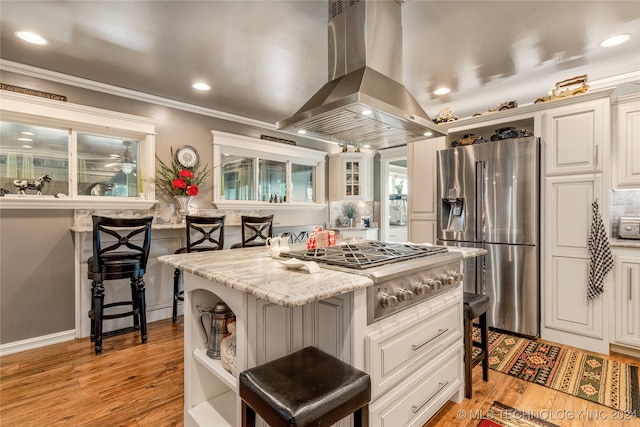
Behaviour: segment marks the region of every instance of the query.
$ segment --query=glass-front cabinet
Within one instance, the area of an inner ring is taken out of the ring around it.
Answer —
[[[329,180],[330,185],[329,200],[334,201],[348,200],[357,201],[373,201],[373,154],[362,152],[346,152],[333,154],[329,155]]]
[[[137,208],[150,207],[155,196],[153,181],[155,169],[153,157],[155,151],[154,122],[150,119],[14,93],[1,93],[0,142],[0,185],[2,208],[43,208],[126,207]]]
[[[246,204],[252,204],[262,206],[266,203],[282,205],[315,206],[323,203],[325,152],[285,144],[217,131],[212,131],[214,148],[214,203],[220,206]]]

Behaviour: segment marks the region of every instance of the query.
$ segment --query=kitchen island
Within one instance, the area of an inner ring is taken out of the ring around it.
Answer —
[[[219,360],[209,358],[206,354],[206,337],[201,325],[199,307],[212,307],[221,299],[233,310],[236,320],[237,372],[261,364],[311,344],[370,374],[372,379],[371,425],[387,424],[397,419],[411,419],[411,425],[421,425],[450,399],[460,401],[463,395],[462,350],[462,286],[456,286],[447,292],[403,310],[401,315],[390,316],[371,324],[367,323],[366,289],[375,283],[368,276],[323,268],[317,273],[285,268],[280,262],[269,257],[265,248],[247,248],[212,252],[161,256],[158,261],[183,270],[185,289],[184,317],[185,339],[185,425],[239,425],[240,416],[237,377],[226,371]],[[482,255],[482,250],[472,249],[463,252],[467,257]],[[347,418],[337,425],[347,426],[351,421]]]

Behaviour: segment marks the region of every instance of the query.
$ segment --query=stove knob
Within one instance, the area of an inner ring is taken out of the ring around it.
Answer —
[[[462,282],[464,278],[464,274],[462,273],[457,272],[454,276],[456,281],[458,282]]]
[[[398,302],[398,298],[385,292],[380,292],[378,299],[380,303],[381,306],[386,308],[389,307],[393,307],[397,306]]]
[[[400,301],[409,301],[413,300],[413,292],[404,288],[400,288],[397,293],[397,299]]]
[[[421,281],[417,282],[415,286],[414,291],[417,295],[426,295],[431,291],[431,287],[433,283],[433,279],[430,279],[425,283]]]
[[[443,284],[440,280],[434,280],[433,283],[433,289],[435,290],[440,290]]]
[[[441,275],[439,278],[441,282],[445,285],[453,285],[455,282],[455,278],[449,275]]]

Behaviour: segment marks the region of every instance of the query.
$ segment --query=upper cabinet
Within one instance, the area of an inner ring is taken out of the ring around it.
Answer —
[[[609,159],[608,153],[610,137],[610,102],[608,97],[602,99],[545,110],[543,117],[543,139],[545,146],[545,169],[543,173],[548,176],[553,175],[579,174],[583,173],[602,172]]]
[[[329,201],[373,201],[373,154],[362,152],[348,152],[346,153],[338,153],[329,155]]]
[[[614,126],[613,163],[612,180],[614,188],[640,188],[640,95],[629,96],[621,99],[614,111],[617,118],[617,126]]]

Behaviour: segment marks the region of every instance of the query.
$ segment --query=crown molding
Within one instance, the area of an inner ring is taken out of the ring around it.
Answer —
[[[76,87],[118,96],[139,101],[145,102],[216,118],[272,130],[276,130],[275,124],[212,109],[198,106],[161,97],[102,83],[65,74],[3,59],[0,59],[0,71],[11,72],[41,79]]]

